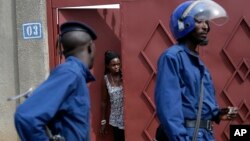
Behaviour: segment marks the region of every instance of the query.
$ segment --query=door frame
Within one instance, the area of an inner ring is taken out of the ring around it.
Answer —
[[[119,1],[111,0],[110,1],[112,2],[95,2],[86,0],[84,1],[79,0],[71,1],[70,2],[66,0],[47,0],[47,21],[48,35],[49,55],[49,67],[51,71],[56,65],[60,63],[60,57],[56,48],[57,37],[59,33],[59,15],[59,10],[68,9],[120,9],[120,5]]]

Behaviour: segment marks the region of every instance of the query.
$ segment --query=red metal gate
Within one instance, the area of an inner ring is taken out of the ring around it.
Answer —
[[[174,8],[184,0],[124,0],[120,3],[121,9],[116,11],[114,10],[103,10],[59,9],[62,7],[117,3],[117,1],[111,0],[104,2],[98,2],[98,0],[76,0],[72,1],[60,0],[48,0],[48,23],[50,50],[50,65],[52,69],[58,62],[54,46],[57,32],[57,14],[59,23],[69,20],[80,20],[89,24],[95,28],[99,34],[99,38],[96,43],[97,49],[97,56],[93,72],[97,78],[97,82],[90,85],[92,106],[92,125],[92,140],[97,141],[104,140],[111,141],[110,136],[104,139],[98,136],[100,117],[100,89],[103,72],[103,55],[105,50],[112,49],[122,53],[122,57],[124,82],[125,100],[125,133],[127,141],[152,141],[154,137],[156,127],[158,126],[158,121],[155,115],[155,108],[153,95],[156,71],[156,63],[159,56],[162,51],[175,42],[172,37],[168,25],[170,15]],[[228,12],[230,18],[228,23],[220,28],[211,24],[211,31],[209,35],[210,42],[207,47],[200,49],[201,56],[207,65],[212,75],[215,85],[217,93],[217,98],[221,106],[238,106],[240,109],[240,115],[238,119],[232,122],[224,122],[215,127],[215,131],[216,139],[220,141],[229,141],[229,124],[250,123],[250,80],[250,14],[248,10],[249,0],[242,0],[240,1],[218,1]]]
[[[97,51],[96,50],[96,55],[94,67],[92,70],[92,72],[97,79],[97,80],[89,85],[90,89],[91,97],[91,136],[92,140],[100,141],[101,140],[112,141],[112,137],[111,134],[112,130],[108,129],[109,134],[103,137],[99,136],[99,132],[101,117],[101,99],[102,89],[104,70],[104,52],[107,50],[113,50],[119,53],[121,52],[120,27],[120,9],[98,9],[86,7],[96,5],[105,4],[107,3],[96,3],[92,1],[90,2],[87,1],[75,3],[65,3],[62,1],[59,2],[55,1],[51,1],[50,6],[50,10],[48,6],[49,29],[50,53],[50,67],[52,68],[61,61],[56,50],[55,45],[57,37],[59,25],[66,21],[81,21],[86,23],[95,29],[97,33],[98,38],[95,42]]]

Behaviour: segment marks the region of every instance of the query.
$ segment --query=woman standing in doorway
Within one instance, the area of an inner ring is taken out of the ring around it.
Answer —
[[[110,108],[109,124],[112,126],[114,135],[114,140],[117,141],[123,141],[125,140],[124,133],[124,128],[123,107],[124,107],[123,100],[123,89],[122,82],[121,63],[120,58],[118,54],[112,51],[106,51],[105,54],[105,63],[104,88],[102,98],[102,112],[101,129],[100,133],[104,135],[106,131],[105,131],[107,123],[106,119],[106,114],[108,110],[107,108],[110,107],[111,109]]]

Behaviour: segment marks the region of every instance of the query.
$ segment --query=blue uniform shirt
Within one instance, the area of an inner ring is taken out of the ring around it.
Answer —
[[[157,110],[157,114],[161,124],[163,125],[165,132],[171,141],[183,141],[190,140],[191,137],[188,132],[184,125],[184,120],[196,120],[198,108],[199,99],[201,82],[201,78],[203,77],[204,93],[204,98],[201,119],[204,120],[211,120],[218,115],[219,109],[215,97],[215,92],[211,77],[207,69],[197,54],[191,51],[183,45],[179,44],[174,45],[165,51],[160,57],[158,61],[158,69],[156,85],[155,94],[155,99]]]
[[[87,86],[87,82],[94,80],[94,78],[86,67],[81,61],[74,57],[68,57],[65,62],[57,67],[50,75],[47,80],[40,85],[26,101],[17,108],[15,115],[15,125],[18,133],[22,141],[48,141],[49,139],[46,133],[46,125],[50,128],[53,134],[59,134],[64,137],[68,141],[86,141],[87,139],[89,127],[89,113],[90,107],[89,92]]]

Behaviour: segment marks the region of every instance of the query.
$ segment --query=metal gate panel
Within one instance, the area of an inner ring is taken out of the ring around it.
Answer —
[[[153,32],[149,38],[146,44],[144,49],[140,52],[144,59],[145,60],[141,60],[144,62],[149,66],[145,69],[147,69],[150,75],[145,84],[145,86],[143,90],[142,91],[142,96],[144,96],[145,100],[146,105],[151,109],[151,114],[150,118],[146,124],[146,126],[143,132],[150,140],[153,140],[155,132],[156,127],[157,129],[158,122],[156,116],[154,100],[154,91],[156,74],[157,62],[158,58],[162,52],[166,49],[167,46],[171,46],[174,42],[170,35],[165,28],[165,27],[160,20],[159,22],[156,27],[156,28],[153,29]],[[156,47],[157,45],[157,50],[155,49]]]
[[[122,49],[124,77],[124,91],[126,96],[125,101],[126,110],[125,108],[126,134],[126,138],[128,141],[132,140],[139,141],[152,141],[154,138],[156,128],[158,125],[158,120],[156,117],[154,99],[154,90],[156,71],[157,60],[160,55],[167,47],[172,45],[174,41],[168,30],[167,22],[168,16],[165,14],[169,11],[168,7],[164,10],[162,6],[167,4],[167,2],[162,0],[154,1],[144,0],[146,1],[140,1],[126,2],[122,3],[122,12],[123,14],[122,21],[124,25],[122,29],[123,36],[122,41]]]
[[[217,138],[223,138],[225,140],[229,140],[229,124],[250,124],[250,94],[249,96],[250,91],[249,87],[250,87],[250,59],[250,50],[249,46],[250,42],[250,27],[245,17],[239,17],[235,25],[231,30],[231,34],[228,34],[227,39],[221,49],[222,55],[224,63],[227,63],[227,71],[230,71],[230,75],[228,77],[224,77],[225,82],[221,92],[219,96],[219,103],[231,106],[235,106],[239,108],[239,115],[238,119],[231,122],[227,122],[225,126],[221,126],[217,128],[221,129],[223,127],[223,129],[218,131],[223,131],[221,136],[219,137],[217,133]],[[221,70],[216,70],[215,74],[216,73],[221,73]]]
[[[169,28],[168,26],[170,14],[175,7],[183,1],[165,0],[150,1],[150,0],[138,1],[124,2],[122,7],[123,15],[122,20],[124,25],[122,29],[123,36],[122,41],[122,47],[125,91],[126,97],[125,102],[126,108],[125,112],[126,124],[126,136],[128,140],[144,141],[150,141],[154,138],[155,130],[158,124],[158,120],[155,116],[155,108],[153,94],[156,70],[156,61],[163,49],[169,47],[173,42],[172,37],[169,33]],[[250,88],[249,77],[250,71],[250,46],[249,48],[250,36],[249,27],[250,15],[247,9],[247,1],[244,0],[239,2],[231,1],[218,1],[228,12],[230,18],[228,23],[222,27],[218,27],[211,24],[211,32],[209,36],[210,41],[208,46],[199,49],[200,55],[212,74],[216,89],[217,99],[220,106],[235,106],[239,107],[239,118],[231,122],[221,122],[220,126],[215,126],[215,134],[216,140],[229,141],[229,124],[250,124]],[[231,8],[234,5],[241,5],[239,6]]]
[[[78,19],[88,23],[96,28],[98,33],[104,30],[108,32],[108,34],[101,33],[101,41],[97,41],[97,57],[95,66],[93,71],[97,77],[98,81],[90,85],[91,93],[92,105],[92,140],[112,140],[110,136],[103,139],[97,135],[100,121],[100,88],[103,71],[103,52],[108,48],[121,52],[122,56],[123,72],[125,99],[125,135],[127,141],[150,141],[154,138],[155,130],[158,125],[158,120],[155,115],[154,94],[154,90],[156,70],[156,62],[161,52],[175,42],[171,36],[168,24],[170,15],[174,8],[185,0],[123,0],[121,3],[121,9],[119,13],[107,11],[98,11],[91,14],[90,11],[61,11],[60,16],[60,22],[73,19]],[[242,0],[240,1],[218,1],[227,11],[229,15],[229,22],[222,27],[218,27],[211,24],[211,31],[208,36],[210,40],[208,46],[200,49],[200,55],[212,74],[216,90],[217,98],[220,106],[238,106],[240,109],[238,119],[231,122],[222,122],[219,126],[215,125],[215,132],[216,140],[225,141],[229,141],[229,124],[250,124],[250,82],[249,84],[250,77],[250,19],[249,4],[248,0]],[[50,55],[50,66],[54,67],[57,58],[54,46],[57,33],[56,16],[57,8],[68,6],[78,6],[117,3],[117,1],[111,0],[104,1],[92,0],[75,0],[71,1],[65,0],[48,0],[48,13],[48,20],[49,30]],[[98,19],[86,20],[94,17]],[[102,22],[94,22],[97,20]],[[86,12],[86,14],[80,14]]]

